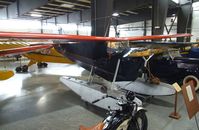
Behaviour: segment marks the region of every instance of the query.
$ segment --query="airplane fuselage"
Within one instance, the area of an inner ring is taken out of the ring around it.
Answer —
[[[67,57],[81,66],[86,69],[90,71],[93,65],[93,72],[107,80],[112,81],[114,76],[117,64],[119,59],[120,59],[120,63],[118,72],[116,80],[119,81],[119,80],[132,81],[136,80],[139,74],[139,69],[143,67],[144,61],[142,58],[128,57],[123,57],[124,53],[122,52],[117,52],[110,54],[108,54],[107,49],[107,44],[104,42],[80,42],[82,43],[74,44],[60,44],[55,46],[55,49],[60,53]]]

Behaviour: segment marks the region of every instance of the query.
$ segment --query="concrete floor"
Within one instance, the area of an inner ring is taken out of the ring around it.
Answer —
[[[58,80],[61,75],[66,75],[79,76],[86,73],[82,68],[75,65],[57,64],[49,64],[48,68],[41,69],[37,69],[35,65],[30,68],[30,73],[26,74],[17,74],[9,80],[4,81],[0,81],[0,130],[77,130],[81,124],[89,126],[95,124],[103,119],[105,116],[106,111],[96,108],[92,106],[86,106],[84,102],[74,93],[70,89],[65,86]],[[167,116],[173,111],[173,102],[174,96],[156,97],[145,103],[145,108],[147,109],[148,123],[148,130],[197,130],[194,118],[190,120],[188,118],[182,95],[179,96],[178,110],[182,117],[178,120],[172,119]],[[8,68],[13,68],[19,64],[17,63],[8,64]],[[1,67],[3,65],[0,63]],[[199,121],[199,116],[197,120]]]

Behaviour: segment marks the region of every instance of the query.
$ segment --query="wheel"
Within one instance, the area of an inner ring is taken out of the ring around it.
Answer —
[[[42,63],[40,62],[37,63],[38,68],[42,68]]]
[[[28,66],[26,65],[25,64],[22,68],[22,72],[28,72]]]
[[[38,62],[37,64],[38,68],[45,68],[49,65],[48,64],[44,62],[42,63],[43,62]]]
[[[22,70],[21,66],[17,66],[19,67],[16,67],[15,71],[18,73],[22,71]]]
[[[41,63],[44,65],[42,66],[46,68],[48,65],[48,64],[44,62],[45,63]]]
[[[133,117],[131,121],[127,130],[147,130],[148,126],[148,122],[146,114],[144,110],[142,110],[138,111],[135,115],[135,117]]]

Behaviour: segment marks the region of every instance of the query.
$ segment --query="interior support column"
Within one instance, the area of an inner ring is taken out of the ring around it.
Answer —
[[[178,16],[177,27],[177,33],[191,33],[191,29],[192,15],[192,3],[189,1],[185,0],[180,0],[180,4]],[[177,41],[179,42],[190,41],[190,38],[187,38],[185,41],[185,38],[178,38]],[[185,2],[187,1],[187,3]]]
[[[108,36],[109,34],[109,28],[111,24],[111,20],[113,11],[113,1],[115,0],[91,0],[91,22],[92,30],[91,35],[94,36]]]
[[[168,8],[169,2],[169,0],[153,0],[152,5],[152,35],[158,35],[163,34],[164,30],[164,26],[167,15]]]

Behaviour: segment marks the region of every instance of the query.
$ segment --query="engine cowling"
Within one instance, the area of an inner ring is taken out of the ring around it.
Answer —
[[[189,75],[185,77],[183,81],[183,84],[185,84],[189,82],[189,81],[193,81],[193,83],[196,91],[197,90],[199,89],[199,82],[198,78],[192,75]]]

